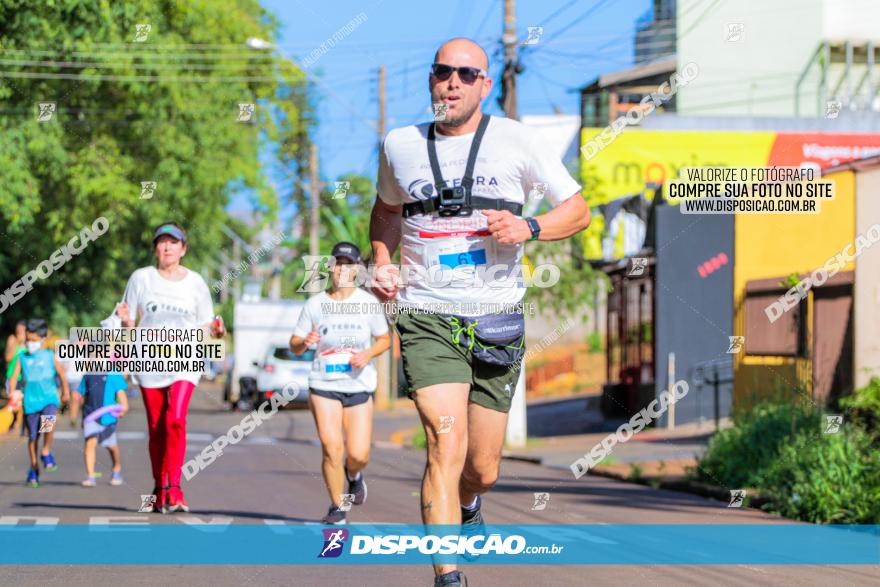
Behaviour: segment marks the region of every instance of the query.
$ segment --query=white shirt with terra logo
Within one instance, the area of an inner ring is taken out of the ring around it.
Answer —
[[[386,318],[376,297],[360,288],[345,299],[337,302],[324,292],[312,297],[307,301],[292,335],[305,338],[316,326],[320,335],[309,379],[309,386],[314,389],[347,393],[375,391],[377,384],[377,373],[372,361],[360,369],[353,369],[349,361],[354,354],[372,346],[372,338],[386,334],[389,330]]]
[[[139,316],[141,321],[137,324],[141,328],[176,328],[189,329],[202,327],[210,323],[213,317],[213,302],[207,285],[201,275],[187,269],[187,277],[178,281],[172,281],[162,277],[154,265],[136,270],[129,279],[123,301],[128,304],[131,317]],[[166,373],[150,372],[133,374],[137,383],[143,387],[154,388],[165,387],[179,380],[185,380],[197,385],[202,373]]]
[[[448,307],[463,304],[486,307],[520,302],[525,292],[521,266],[523,245],[500,245],[490,235],[486,216],[476,209],[471,217],[442,218],[435,212],[430,215],[419,214],[402,219],[401,271],[407,282],[398,296],[401,305],[429,310],[435,306]],[[581,188],[562,163],[543,143],[544,139],[533,129],[513,120],[492,116],[482,141],[473,173],[473,195],[525,204],[530,193],[546,198],[555,206],[577,193]],[[434,181],[427,153],[427,132],[429,123],[394,129],[386,137],[381,154],[377,188],[379,197],[389,205],[398,205],[435,197]],[[458,136],[447,136],[437,133],[435,142],[443,178],[449,186],[460,186],[474,133]],[[463,309],[452,313],[463,315],[478,315],[492,312]],[[419,276],[410,266],[423,266],[428,277]]]

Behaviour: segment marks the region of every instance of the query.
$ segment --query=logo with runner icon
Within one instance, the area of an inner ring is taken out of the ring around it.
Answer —
[[[354,494],[340,494],[340,501],[339,510],[346,512],[351,510],[355,496]]]
[[[139,513],[151,512],[157,499],[155,494],[141,494],[141,504],[138,510]]]
[[[730,501],[727,507],[730,508],[737,508],[742,507],[744,500],[746,496],[746,491],[742,489],[737,489],[735,490],[730,490]]]
[[[826,425],[823,432],[825,434],[837,434],[840,430],[844,419],[843,415],[839,414],[827,414],[826,417]]]
[[[350,188],[350,182],[346,181],[336,181],[335,184],[335,190],[333,195],[331,199],[340,199],[344,198],[347,194]]]
[[[53,431],[56,423],[56,415],[40,415],[40,423],[38,433],[49,433]]]
[[[345,529],[323,529],[324,540],[322,549],[317,558],[333,558],[338,557],[342,554],[345,542],[348,539],[349,531]]]
[[[38,109],[37,118],[37,122],[47,122],[52,120],[55,113],[57,107],[55,102],[41,102],[37,104]]]
[[[534,511],[540,511],[545,510],[548,503],[550,499],[550,494],[546,492],[534,492],[534,503],[531,509]]]
[[[152,198],[157,187],[157,182],[153,181],[142,181],[141,184],[142,189],[140,199],[150,199]]]

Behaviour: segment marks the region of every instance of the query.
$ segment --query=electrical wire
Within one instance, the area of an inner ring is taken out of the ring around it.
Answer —
[[[718,5],[722,0],[714,0],[707,8],[691,25],[688,29],[678,35],[676,41],[678,42],[696,28],[699,23],[708,15],[710,11]]]
[[[599,1],[582,14],[574,19],[567,25],[558,31],[553,35],[546,39],[542,39],[542,45],[549,44],[554,39],[558,37],[581,21],[595,12],[609,2],[609,0],[597,0]],[[540,46],[531,45],[528,47],[538,47]]]
[[[44,73],[0,71],[0,78],[49,79],[58,79],[84,81],[112,81],[135,82],[161,82],[184,83],[236,83],[259,82],[276,82],[278,78],[270,77],[190,77],[133,75],[129,76],[115,75],[96,75],[86,74]]]
[[[481,33],[483,28],[487,22],[489,17],[499,0],[492,0],[482,20],[472,36],[473,38],[477,38]]]

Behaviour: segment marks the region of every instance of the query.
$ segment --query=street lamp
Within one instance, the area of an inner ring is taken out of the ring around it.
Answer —
[[[246,45],[250,48],[256,50],[270,50],[276,47],[275,45],[263,39],[255,37],[249,37],[246,41]]]

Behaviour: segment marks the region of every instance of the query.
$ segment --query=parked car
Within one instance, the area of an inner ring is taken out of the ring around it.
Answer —
[[[292,405],[307,405],[309,392],[308,381],[314,357],[314,350],[307,350],[301,355],[295,355],[287,346],[273,345],[268,349],[262,362],[254,361],[254,366],[258,368],[256,379],[257,394],[256,399],[256,405],[259,405],[274,393],[279,393],[286,385],[293,383],[299,391],[298,396],[293,400]]]
[[[258,367],[265,362],[267,348],[286,347],[305,303],[301,301],[283,300],[241,300],[236,302],[234,310],[233,330],[234,346],[234,361],[226,398],[230,405],[245,409],[256,402],[258,393],[257,377],[260,371]]]

